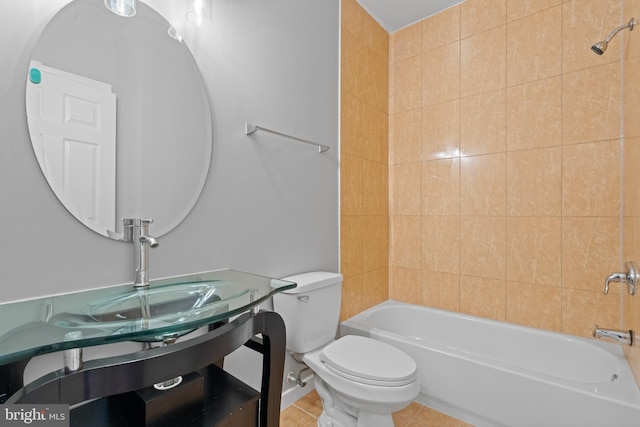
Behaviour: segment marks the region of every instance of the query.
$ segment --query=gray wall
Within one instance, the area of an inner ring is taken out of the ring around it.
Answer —
[[[338,157],[339,0],[213,0],[213,24],[200,30],[185,24],[182,0],[150,0],[146,3],[160,11],[181,32],[191,49],[209,87],[213,111],[214,140],[211,168],[203,193],[190,215],[175,229],[161,238],[159,248],[152,250],[150,271],[153,278],[227,267],[277,277],[317,269],[338,271],[339,247],[338,200]],[[62,206],[46,184],[31,148],[25,117],[25,78],[31,53],[45,24],[68,0],[4,0],[0,7],[0,157],[0,302],[68,292],[129,282],[133,276],[132,246],[97,235],[75,220]],[[311,147],[262,133],[249,137],[242,132],[246,121],[330,145],[333,149],[321,155]]]

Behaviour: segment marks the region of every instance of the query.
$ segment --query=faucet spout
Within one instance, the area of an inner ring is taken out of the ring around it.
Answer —
[[[595,325],[595,328],[592,334],[593,338],[604,339],[617,343],[631,346],[634,342],[634,334],[632,330],[622,330],[608,329],[600,328],[599,325]]]
[[[159,246],[159,244],[156,238],[152,236],[145,235],[141,235],[139,239],[140,243],[144,244],[148,244],[150,248],[154,248]]]

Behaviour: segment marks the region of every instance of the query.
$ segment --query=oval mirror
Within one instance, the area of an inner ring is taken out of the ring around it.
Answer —
[[[152,232],[157,236],[167,233],[183,220],[197,201],[205,182],[209,167],[212,147],[211,111],[206,86],[189,50],[164,18],[151,8],[138,1],[135,17],[121,17],[105,9],[104,0],[74,0],[59,11],[46,26],[33,52],[27,78],[26,99],[28,126],[32,144],[41,169],[51,188],[69,212],[89,228],[110,238],[119,238],[122,231],[122,218],[153,218]]]

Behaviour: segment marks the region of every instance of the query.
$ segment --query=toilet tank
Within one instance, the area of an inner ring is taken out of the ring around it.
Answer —
[[[300,274],[284,278],[282,279],[297,283],[297,287],[277,294],[273,296],[274,311],[278,313],[284,320],[286,328],[287,349],[292,352],[299,353],[305,353],[331,342],[336,336],[340,313],[342,274],[318,271]]]

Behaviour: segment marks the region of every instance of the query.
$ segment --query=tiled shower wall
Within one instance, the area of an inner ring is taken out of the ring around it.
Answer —
[[[342,44],[341,263],[345,279],[342,317],[348,317],[382,300],[389,298],[588,337],[595,323],[612,328],[623,326],[640,330],[640,297],[620,297],[618,285],[606,296],[601,293],[605,276],[621,269],[623,259],[640,259],[640,212],[640,167],[640,33],[621,32],[601,57],[588,48],[630,17],[640,17],[640,0],[470,0],[390,35],[387,60],[384,32],[354,0],[342,0]],[[388,71],[389,100],[384,102],[385,75]],[[388,158],[384,141],[388,115]],[[388,288],[385,275],[388,246]]]
[[[620,323],[620,301],[617,288],[607,296],[602,294],[604,277],[620,267],[620,132],[621,98],[620,39],[614,39],[605,55],[597,56],[588,48],[621,23],[622,1],[584,0],[560,1],[470,0],[391,35],[390,134],[390,298],[578,335],[590,335],[595,323],[617,327]]]
[[[389,76],[389,37],[385,30],[353,0],[342,0],[341,55],[341,180],[341,271],[344,276],[341,319],[345,319],[388,298],[389,254],[388,140]]]

